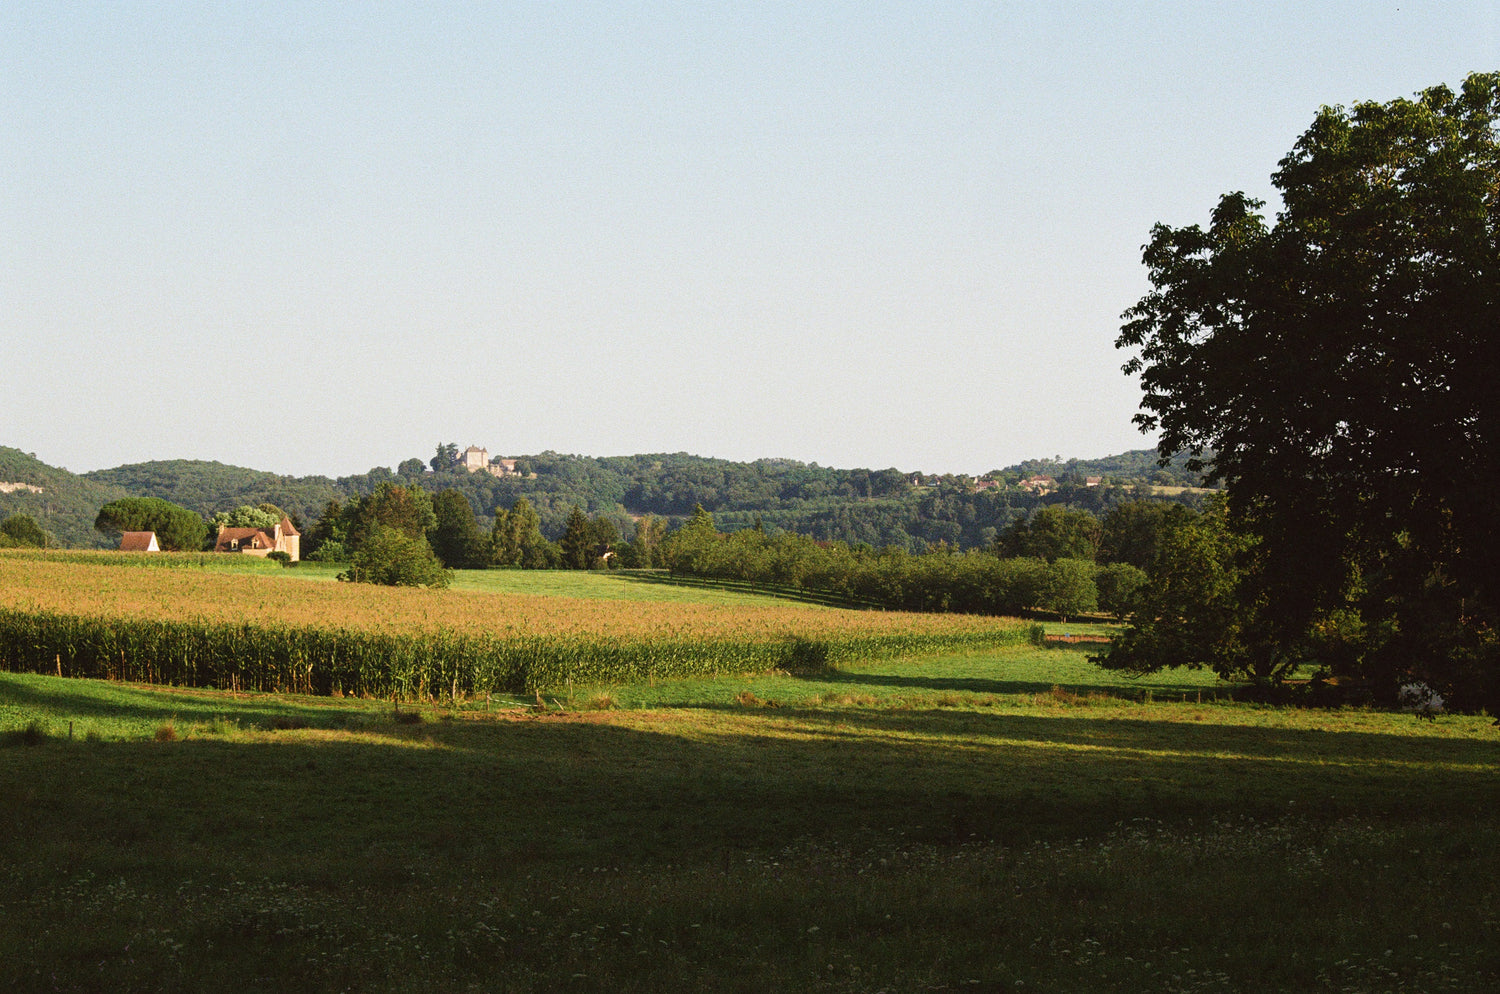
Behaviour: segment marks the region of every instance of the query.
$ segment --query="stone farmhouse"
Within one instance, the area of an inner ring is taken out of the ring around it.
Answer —
[[[300,560],[300,534],[288,518],[284,517],[269,533],[264,529],[241,527],[236,528],[223,526],[219,528],[214,551],[220,553],[238,553],[265,557],[274,552],[285,552],[293,562]]]

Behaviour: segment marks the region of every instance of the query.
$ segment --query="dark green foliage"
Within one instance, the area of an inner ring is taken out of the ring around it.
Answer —
[[[666,566],[664,543],[667,535],[667,526],[665,520],[649,514],[635,522],[634,535],[630,541],[619,548],[620,565],[625,568],[646,569]]]
[[[30,515],[18,513],[6,517],[0,524],[0,547],[19,547],[46,548],[53,544],[50,536]]]
[[[290,477],[208,461],[172,460],[127,465],[83,474],[83,479],[110,485],[132,495],[165,499],[195,511],[207,518],[226,508],[271,504],[281,509],[297,524],[315,520],[321,508],[330,500],[359,490],[324,476]]]
[[[591,526],[587,518],[576,505],[570,514],[564,534],[559,543],[561,552],[561,564],[563,568],[578,570],[590,568],[595,552]]]
[[[534,569],[556,568],[561,562],[561,553],[555,544],[547,541],[541,534],[539,518],[528,500],[519,497],[510,510],[497,509],[491,536],[492,555],[496,565]]]
[[[338,575],[341,580],[382,585],[443,588],[449,585],[450,576],[423,536],[412,537],[398,529],[378,524],[353,554],[350,569]]]
[[[433,505],[432,497],[428,491],[415,484],[402,485],[388,482],[381,484],[371,496],[361,499],[351,499],[346,506],[345,513],[350,522],[348,538],[357,547],[367,538],[378,526],[393,529],[413,539],[424,536],[438,525]]]
[[[1145,571],[1127,562],[1114,562],[1100,568],[1094,577],[1098,591],[1098,607],[1122,620],[1135,609],[1136,600],[1149,580]]]
[[[614,521],[607,517],[602,516],[589,520],[589,536],[593,549],[593,556],[591,566],[605,564],[613,558],[621,544],[620,532]]]
[[[426,545],[426,536],[439,526],[432,499],[427,491],[415,483],[403,485],[388,481],[382,483],[368,496],[350,498],[347,502],[329,501],[315,525],[305,536],[305,557],[314,561],[343,562],[353,557],[373,533],[381,528],[393,529],[410,539],[422,539]]]
[[[1202,452],[1205,470],[1228,485],[1235,526],[1258,539],[1245,548],[1236,596],[1256,618],[1253,672],[1280,672],[1335,618],[1360,614],[1367,637],[1363,653],[1342,653],[1343,662],[1390,694],[1403,681],[1420,679],[1478,704],[1500,700],[1500,537],[1489,480],[1500,479],[1500,350],[1495,349],[1500,307],[1500,73],[1470,75],[1459,94],[1439,86],[1408,100],[1324,108],[1272,177],[1284,206],[1271,225],[1259,214],[1262,204],[1238,192],[1221,197],[1208,228],[1156,226],[1144,253],[1153,290],[1128,312],[1118,345],[1138,351],[1125,368],[1140,375],[1145,396],[1139,424],[1161,432],[1160,452]]]
[[[88,474],[89,480],[111,481],[135,495],[167,499],[209,516],[225,508],[269,501],[283,507],[304,535],[304,551],[309,558],[323,538],[313,533],[328,501],[371,496],[385,484],[414,484],[434,491],[456,487],[468,497],[481,527],[526,496],[544,537],[560,538],[575,504],[593,520],[608,516],[624,536],[632,534],[631,520],[650,514],[679,525],[698,503],[713,513],[726,532],[748,527],[760,516],[767,527],[807,534],[815,538],[921,550],[943,543],[964,548],[986,548],[1016,517],[1050,503],[1102,513],[1133,494],[1130,484],[1191,483],[1175,470],[1157,471],[1146,451],[1091,461],[1070,460],[1053,468],[1065,485],[1045,497],[1013,488],[974,492],[971,479],[962,475],[925,476],[921,487],[911,487],[909,475],[896,470],[836,469],[771,458],[742,464],[678,453],[596,458],[548,453],[517,459],[518,475],[500,477],[457,469],[457,445],[446,443],[435,458],[442,474],[429,473],[414,457],[400,461],[396,472],[379,467],[357,476],[291,478],[209,462],[183,461],[144,463]],[[70,545],[81,542],[38,516],[39,521]],[[1106,486],[1085,487],[1081,483],[1089,474],[1106,476]],[[123,490],[93,501],[88,516],[104,501],[127,494]],[[84,541],[100,544],[100,536],[85,529]],[[1199,497],[1184,493],[1169,499],[1191,503]],[[1009,470],[999,475],[1015,481],[1021,474]],[[0,494],[0,512],[6,509],[7,495]]]
[[[724,535],[714,529],[712,517],[705,512],[666,540],[666,560],[675,573],[757,583],[823,593],[849,603],[912,611],[1014,615],[1037,609],[1071,615],[1095,609],[1097,597],[1092,562],[1062,559],[1051,565],[1039,558],[1002,559],[987,553],[942,549],[914,556],[897,547],[879,551],[820,541],[789,533],[771,535],[751,529]]]
[[[155,531],[160,547],[165,551],[198,551],[204,548],[208,533],[207,525],[198,513],[161,499],[129,497],[110,502],[100,509],[95,521],[95,528],[102,532],[115,535],[128,531]]]
[[[1165,535],[1144,587],[1136,594],[1133,625],[1114,640],[1100,665],[1136,673],[1151,673],[1167,667],[1210,667],[1223,678],[1269,680],[1283,675],[1300,660],[1278,652],[1263,634],[1266,621],[1257,617],[1257,605],[1241,603],[1240,594],[1242,575],[1238,565],[1254,540],[1232,529],[1226,507],[1221,500],[1203,514]]]
[[[459,457],[459,451],[456,443],[441,443],[437,446],[435,454],[430,461],[431,470],[435,473],[441,473],[453,470],[457,465]]]
[[[1059,558],[1048,564],[1046,581],[1038,607],[1057,614],[1062,620],[1098,610],[1098,591],[1094,577],[1096,569],[1092,561],[1078,558]]]
[[[1149,568],[1156,556],[1162,536],[1170,529],[1187,521],[1195,512],[1184,505],[1156,500],[1133,500],[1115,505],[1105,516],[1101,524],[1099,560],[1108,563],[1126,563],[1143,570]]]
[[[439,493],[433,499],[433,510],[436,524],[428,533],[429,543],[443,564],[452,569],[482,569],[489,565],[492,551],[489,538],[480,531],[472,508],[467,497],[460,491],[450,488]]]
[[[1061,558],[1094,561],[1100,544],[1101,526],[1098,518],[1085,511],[1073,510],[1057,505],[1050,505],[1038,509],[1029,518],[1019,519],[997,540],[997,551],[1004,557],[1040,558],[1052,562]]]
[[[111,545],[109,537],[95,530],[93,524],[100,507],[108,502],[130,495],[128,491],[88,479],[48,465],[30,455],[13,448],[0,446],[0,483],[13,485],[0,490],[0,521],[14,514],[27,514],[62,547],[102,548]]]

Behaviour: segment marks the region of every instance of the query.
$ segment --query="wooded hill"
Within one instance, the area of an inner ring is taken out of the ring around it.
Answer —
[[[29,515],[61,545],[86,548],[102,547],[110,543],[107,537],[94,530],[93,525],[100,508],[108,502],[131,495],[130,491],[104,481],[79,476],[64,469],[49,466],[31,454],[0,445],[0,521],[15,513]]]
[[[595,458],[549,452],[516,458],[520,475],[498,477],[437,462],[437,471],[416,457],[354,477],[289,477],[211,462],[178,460],[141,463],[87,473],[82,479],[134,495],[164,498],[208,516],[244,504],[273,503],[286,510],[304,530],[320,517],[329,500],[372,494],[381,483],[417,483],[434,493],[451,488],[464,492],[485,528],[497,508],[508,508],[524,495],[538,511],[545,536],[560,538],[572,506],[615,520],[623,536],[632,534],[634,518],[648,513],[679,521],[701,503],[725,532],[752,526],[758,518],[767,528],[880,547],[894,545],[917,551],[939,541],[964,548],[987,546],[1010,522],[1040,505],[1059,504],[1100,513],[1151,486],[1193,486],[1199,480],[1178,462],[1158,468],[1153,450],[1139,450],[1097,460],[1034,460],[985,474],[1002,485],[977,491],[972,476],[905,473],[897,470],[837,469],[777,458],[741,463],[677,453]],[[1018,487],[1020,479],[1037,475],[1053,476],[1058,488],[1044,495]],[[1105,478],[1101,486],[1084,486],[1091,475]],[[1174,498],[1191,504],[1196,498],[1189,494]]]

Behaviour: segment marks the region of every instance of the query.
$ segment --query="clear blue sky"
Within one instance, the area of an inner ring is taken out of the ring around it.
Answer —
[[[1130,425],[1139,395],[1113,345],[1121,313],[1147,289],[1138,254],[1153,222],[1202,223],[1223,191],[1270,197],[1269,175],[1321,105],[1390,99],[1500,65],[1500,5],[1489,2],[1257,3],[57,3],[6,2],[0,20],[0,441],[77,471],[152,459],[207,458],[290,474],[363,472],[455,442],[509,455],[548,450],[598,455],[678,450],[738,460],[777,455],[832,466],[975,473],[1036,456],[1092,457],[1153,444]]]

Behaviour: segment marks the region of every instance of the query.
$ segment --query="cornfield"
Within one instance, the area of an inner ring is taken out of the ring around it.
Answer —
[[[414,698],[541,691],[571,682],[584,685],[736,672],[811,672],[856,659],[995,647],[1033,639],[1031,626],[991,618],[819,610],[790,606],[756,608],[613,601],[313,583],[264,574],[192,569],[96,569],[91,559],[0,555],[0,669],[143,682],[253,690]]]

